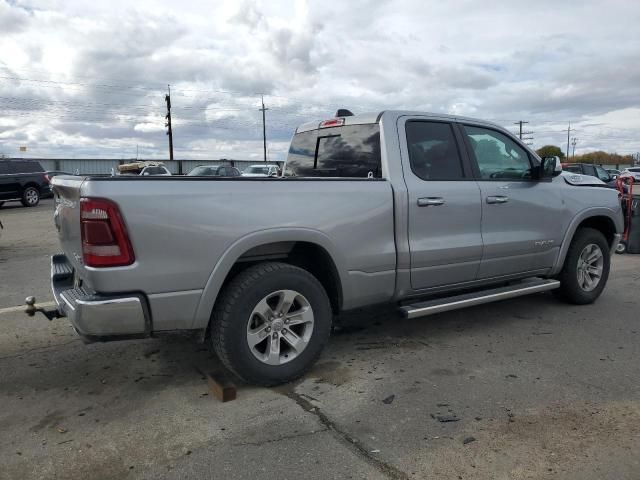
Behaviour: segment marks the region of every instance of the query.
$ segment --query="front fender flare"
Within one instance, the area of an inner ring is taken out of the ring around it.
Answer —
[[[620,208],[617,210],[607,207],[591,207],[581,211],[573,217],[565,233],[558,256],[550,274],[555,275],[561,271],[571,242],[580,224],[585,220],[592,217],[607,217],[615,224],[616,233],[621,233],[624,228],[624,224]]]
[[[343,294],[347,279],[346,261],[329,237],[321,231],[307,228],[276,228],[256,231],[248,234],[237,240],[221,255],[210,274],[197,307],[192,326],[193,329],[204,329],[208,325],[214,305],[223,284],[233,266],[243,254],[251,249],[262,245],[279,242],[307,242],[315,244],[325,249],[333,261],[342,284]]]

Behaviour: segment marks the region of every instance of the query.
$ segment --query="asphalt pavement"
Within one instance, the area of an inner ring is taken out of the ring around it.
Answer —
[[[34,209],[3,206],[0,216],[5,228],[0,237],[0,462],[0,479],[62,478],[66,479],[179,478],[245,479],[254,477],[288,479],[398,478],[487,479],[637,479],[640,474],[640,324],[640,256],[615,256],[608,288],[595,305],[578,307],[561,303],[551,294],[541,294],[414,320],[400,319],[391,308],[357,312],[343,319],[316,367],[299,382],[271,390],[238,384],[238,399],[222,404],[210,395],[204,373],[220,366],[208,349],[185,334],[152,339],[84,345],[63,318],[49,322],[43,316],[31,317],[10,308],[21,305],[26,295],[35,295],[42,302],[50,301],[48,256],[58,251],[50,199]]]

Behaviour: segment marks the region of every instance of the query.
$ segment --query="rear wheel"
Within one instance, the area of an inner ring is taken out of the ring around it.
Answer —
[[[39,190],[35,187],[31,186],[26,188],[23,193],[21,202],[23,206],[28,207],[33,207],[37,206],[40,200],[40,195]]]
[[[227,285],[216,304],[211,322],[211,339],[214,350],[226,367],[243,380],[249,383],[268,386],[289,382],[304,374],[316,361],[329,337],[332,319],[331,306],[325,290],[316,278],[307,271],[288,264],[271,262],[252,266],[241,272]]]
[[[568,250],[562,270],[558,278],[562,284],[557,291],[561,298],[571,303],[578,304],[586,304],[594,302],[601,294],[607,282],[610,266],[609,246],[603,234],[595,229],[584,228],[577,231]]]

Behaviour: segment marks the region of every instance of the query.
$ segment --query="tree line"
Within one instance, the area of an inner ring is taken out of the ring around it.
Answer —
[[[622,155],[615,153],[610,153],[603,151],[596,151],[578,155],[571,156],[569,160],[573,163],[590,163],[606,165],[634,165],[634,159],[632,155]],[[542,157],[551,156],[557,156],[563,161],[565,161],[565,154],[558,146],[552,145],[546,145],[536,150],[536,153]]]

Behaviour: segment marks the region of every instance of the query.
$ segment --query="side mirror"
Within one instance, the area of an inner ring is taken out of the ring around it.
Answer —
[[[540,164],[539,169],[539,173],[538,178],[543,179],[552,178],[559,175],[562,171],[562,166],[559,157],[556,156],[552,157],[543,157]]]

